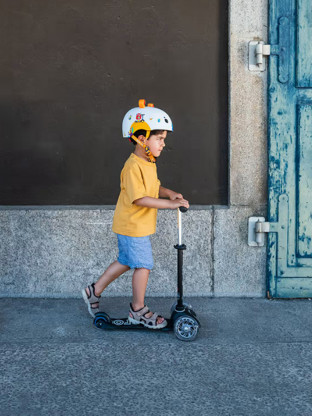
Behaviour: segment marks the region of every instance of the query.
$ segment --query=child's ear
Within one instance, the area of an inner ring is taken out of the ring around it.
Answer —
[[[146,139],[144,135],[139,135],[138,139],[143,143],[147,142],[146,141]]]

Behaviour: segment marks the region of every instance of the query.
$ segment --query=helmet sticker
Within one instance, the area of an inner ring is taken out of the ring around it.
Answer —
[[[145,114],[137,113],[136,117],[136,121],[139,122],[144,122],[144,117],[143,119],[144,115]]]

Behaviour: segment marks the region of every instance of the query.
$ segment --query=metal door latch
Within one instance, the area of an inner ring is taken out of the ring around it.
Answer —
[[[265,60],[263,59],[265,56],[269,56],[271,52],[270,49],[270,45],[266,45],[263,41],[250,41],[249,44],[249,70],[252,71],[265,71],[266,67]]]
[[[270,223],[266,222],[264,217],[249,217],[248,222],[248,245],[251,246],[256,246],[260,247],[264,246],[264,233],[266,233],[270,232]]]

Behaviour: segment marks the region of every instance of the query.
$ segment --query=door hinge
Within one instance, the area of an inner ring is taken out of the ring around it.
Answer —
[[[249,44],[249,70],[252,71],[265,71],[266,67],[266,63],[265,62],[264,57],[270,55],[271,51],[270,45],[266,44],[265,45],[263,41],[250,41]]]
[[[251,246],[256,246],[260,247],[264,246],[264,237],[265,233],[271,232],[275,231],[275,228],[271,229],[271,225],[274,225],[269,222],[266,222],[264,217],[249,217],[248,222],[248,245]]]

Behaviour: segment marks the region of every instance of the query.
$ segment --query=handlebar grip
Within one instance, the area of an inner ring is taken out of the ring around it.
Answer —
[[[179,209],[182,213],[184,213],[188,211],[188,208],[184,207],[185,206],[180,206]]]

